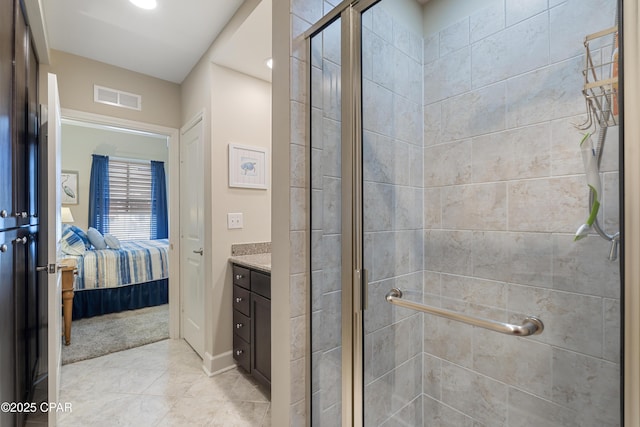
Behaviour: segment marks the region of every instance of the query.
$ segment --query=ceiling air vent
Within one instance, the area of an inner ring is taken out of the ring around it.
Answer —
[[[140,111],[141,109],[141,95],[134,94],[118,90],[95,85],[94,86],[94,102],[101,103],[124,108],[132,109]]]

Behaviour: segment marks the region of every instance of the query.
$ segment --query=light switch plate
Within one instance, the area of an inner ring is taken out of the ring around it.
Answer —
[[[242,229],[243,227],[243,214],[241,213],[228,213],[228,229]]]

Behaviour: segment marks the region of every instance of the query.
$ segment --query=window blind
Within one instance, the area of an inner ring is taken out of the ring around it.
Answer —
[[[143,162],[109,159],[109,168],[110,199],[109,216],[109,232],[121,240],[149,239],[155,222],[152,219],[152,179],[150,162]]]

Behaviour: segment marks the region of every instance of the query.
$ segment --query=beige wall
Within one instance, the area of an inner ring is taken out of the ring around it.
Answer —
[[[74,224],[86,231],[88,227],[88,215],[89,185],[91,165],[91,154],[98,154],[135,159],[155,160],[165,162],[165,172],[169,178],[167,138],[150,136],[69,124],[64,123],[62,127],[62,170],[77,171],[79,179],[78,186],[78,205],[69,205],[74,218]]]
[[[41,102],[46,102],[47,90],[47,73],[53,73],[57,75],[61,106],[63,108],[86,112],[175,128],[180,128],[180,85],[152,77],[60,51],[51,50],[51,64],[40,66],[40,92]],[[140,111],[101,104],[93,102],[94,84],[137,94],[142,95],[142,110]]]
[[[212,219],[213,247],[212,260],[214,299],[213,311],[217,314],[213,352],[214,356],[232,350],[232,307],[230,303],[232,299],[231,270],[228,259],[231,253],[231,245],[237,243],[271,241],[271,190],[232,188],[228,187],[228,144],[232,143],[265,148],[270,162],[271,138],[271,85],[264,81],[212,64],[211,69],[212,93],[211,135],[212,149]],[[243,212],[244,229],[227,230],[227,215],[231,212]]]
[[[221,35],[190,73],[181,86],[181,125],[185,127],[197,114],[203,113],[204,136],[205,228],[205,253],[212,255],[205,271],[205,299],[206,303],[205,320],[207,327],[205,331],[205,368],[211,372],[226,368],[231,362],[232,339],[231,274],[228,262],[232,243],[271,241],[271,190],[228,188],[228,144],[233,143],[267,148],[270,161],[271,141],[271,84],[263,81],[212,63],[211,58],[221,40],[225,39],[237,24],[234,17],[228,30]],[[231,212],[242,212],[244,217],[244,228],[239,230],[227,230],[227,215]],[[257,2],[247,2],[254,5],[244,5],[239,12],[248,15]]]

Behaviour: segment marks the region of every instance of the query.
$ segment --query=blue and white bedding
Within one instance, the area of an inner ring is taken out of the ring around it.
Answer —
[[[121,249],[86,250],[83,256],[77,256],[78,272],[76,283],[76,290],[83,290],[123,286],[168,278],[168,239],[159,239],[157,240],[121,241]]]

